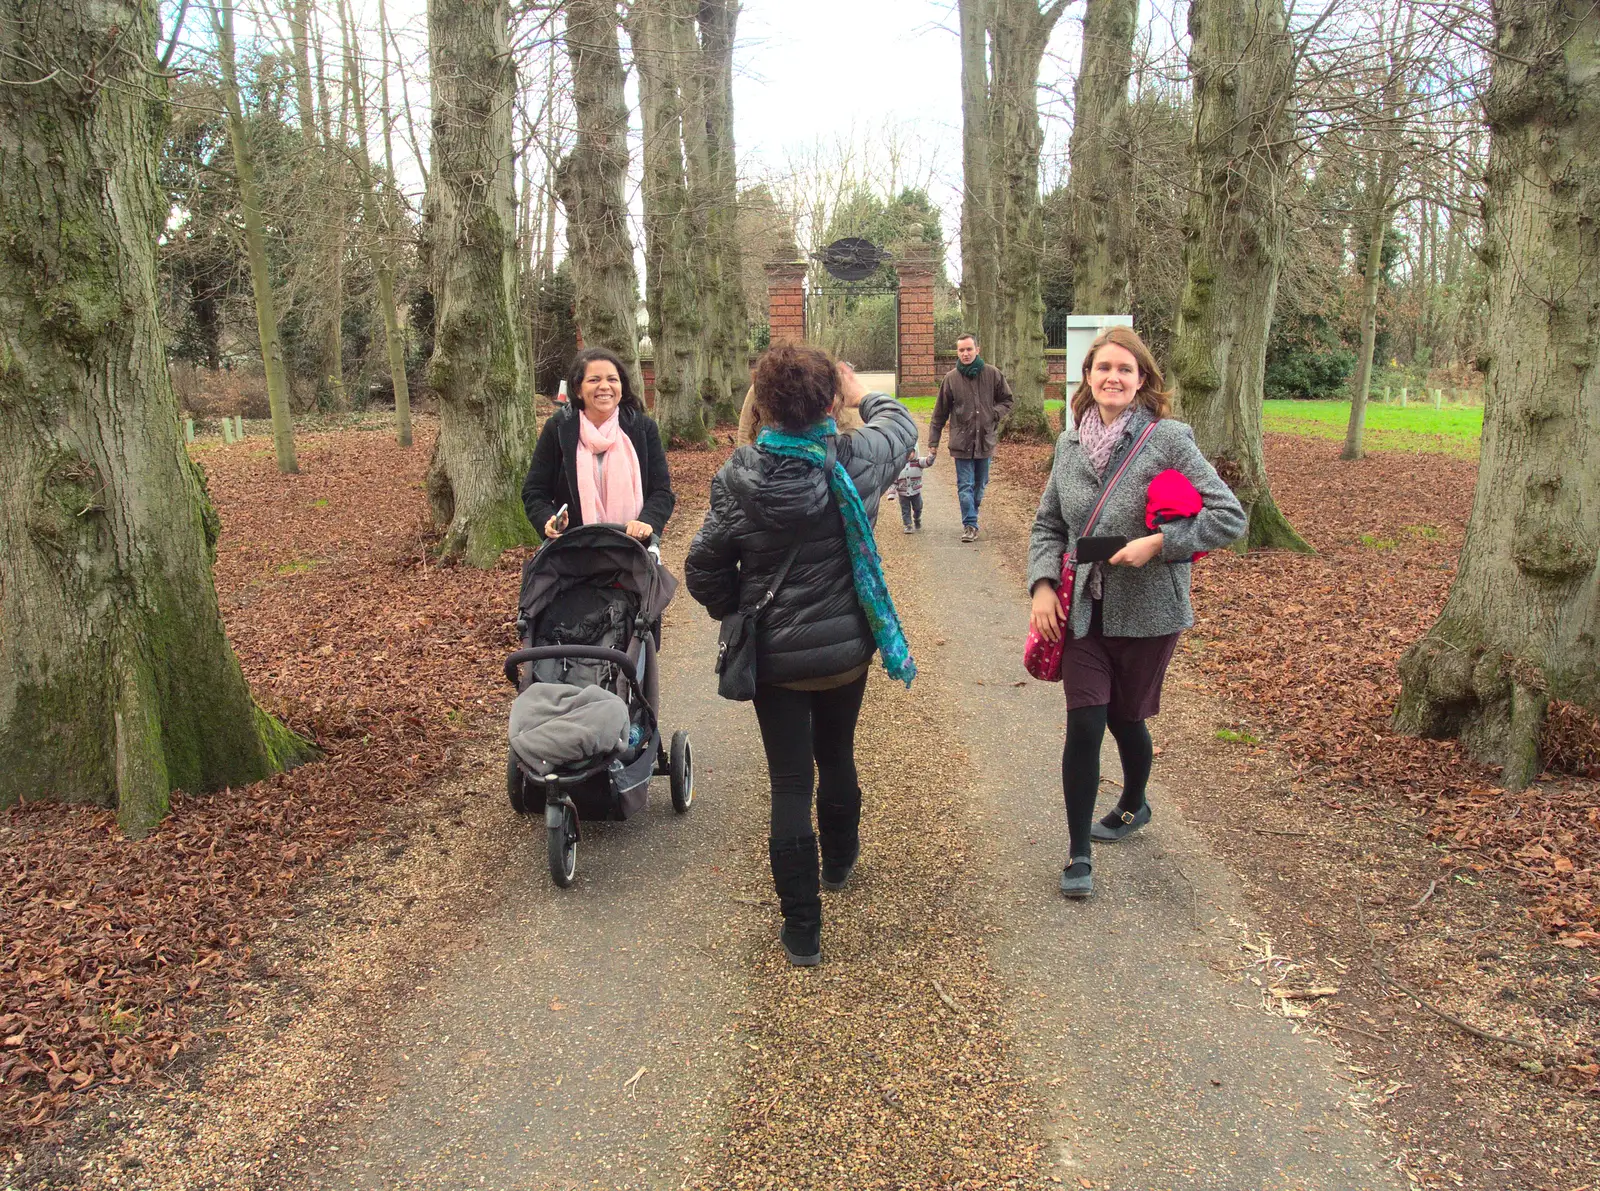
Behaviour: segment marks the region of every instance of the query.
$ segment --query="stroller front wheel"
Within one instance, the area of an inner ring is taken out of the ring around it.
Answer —
[[[547,806],[547,857],[552,880],[560,888],[569,888],[575,874],[577,843],[578,836],[575,812],[571,806],[553,803]]]
[[[672,736],[669,768],[672,803],[675,811],[680,814],[688,812],[692,804],[694,793],[694,777],[692,751],[687,730],[680,729]]]

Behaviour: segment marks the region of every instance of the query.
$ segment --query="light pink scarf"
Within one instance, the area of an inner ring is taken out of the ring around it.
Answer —
[[[1091,405],[1078,425],[1080,443],[1096,473],[1103,479],[1112,456],[1121,439],[1135,406],[1131,404],[1109,424],[1105,424],[1096,405]]]
[[[625,524],[638,518],[643,504],[641,468],[634,446],[620,424],[619,411],[615,411],[605,422],[597,427],[584,412],[578,411],[579,439],[577,450],[577,483],[583,522]]]

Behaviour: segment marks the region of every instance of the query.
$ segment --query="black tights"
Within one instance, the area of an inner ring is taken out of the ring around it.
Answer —
[[[866,685],[866,674],[848,684],[823,691],[798,691],[770,685],[757,686],[754,703],[768,764],[772,802],[770,836],[775,840],[800,838],[813,835],[812,812],[813,772],[819,803],[859,808],[858,776],[853,753],[855,730]]]
[[[1069,710],[1062,760],[1062,778],[1069,830],[1071,857],[1090,856],[1090,833],[1100,778],[1100,754],[1104,733],[1108,727],[1117,743],[1123,771],[1124,786],[1118,810],[1134,812],[1144,805],[1153,758],[1153,744],[1145,722],[1110,719],[1105,704]]]

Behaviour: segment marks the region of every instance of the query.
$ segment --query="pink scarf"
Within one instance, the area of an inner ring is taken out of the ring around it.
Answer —
[[[1135,406],[1131,404],[1109,425],[1104,423],[1097,406],[1091,405],[1078,425],[1080,443],[1096,473],[1103,479],[1109,464]]]
[[[1080,444],[1098,476],[1103,479],[1135,406],[1131,404],[1109,425],[1105,424],[1096,405],[1091,405],[1078,425]],[[1087,580],[1087,594],[1093,599],[1104,599],[1104,575],[1102,563],[1089,564]]]
[[[576,460],[578,489],[583,523],[625,524],[638,518],[643,506],[641,467],[633,444],[620,425],[619,410],[598,427],[580,409],[578,413],[579,437]]]

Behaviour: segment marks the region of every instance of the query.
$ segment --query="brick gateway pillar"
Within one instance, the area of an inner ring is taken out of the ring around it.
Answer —
[[[934,288],[936,270],[931,250],[919,242],[902,248],[894,262],[899,281],[898,322],[898,362],[897,395],[902,398],[937,394],[939,382],[935,365]]]
[[[806,337],[804,284],[807,272],[807,263],[803,260],[783,260],[766,263],[769,326],[771,343],[787,340],[797,343],[804,342]]]

